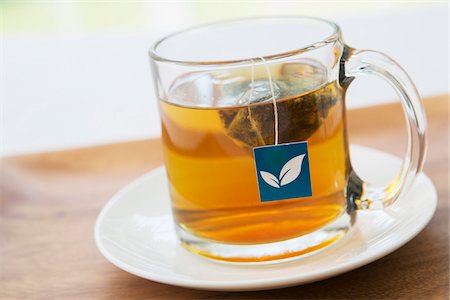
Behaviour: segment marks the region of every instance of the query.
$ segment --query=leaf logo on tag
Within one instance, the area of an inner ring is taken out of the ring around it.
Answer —
[[[287,143],[283,144],[262,146],[253,148],[253,152],[256,171],[257,186],[261,203],[262,202],[283,200],[312,197],[312,188],[309,161],[308,144],[305,140],[299,142]]]
[[[261,176],[266,183],[276,188],[279,188],[292,182],[299,177],[300,173],[301,175],[302,164],[305,154],[301,154],[293,158],[286,163],[282,168],[278,177],[278,178],[272,174],[268,172],[264,171],[260,171]]]

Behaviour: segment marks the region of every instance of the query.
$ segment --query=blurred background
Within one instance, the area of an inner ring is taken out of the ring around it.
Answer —
[[[341,26],[346,42],[353,47],[379,50],[389,55],[399,62],[412,77],[423,97],[449,93],[448,60],[448,2],[418,1],[372,2],[291,2],[274,1],[244,2],[141,2],[113,1],[98,2],[28,1],[2,1],[0,3],[2,22],[1,58],[1,156],[7,156],[42,151],[56,150],[159,136],[159,119],[147,51],[156,40],[171,32],[203,23],[239,17],[292,14],[317,16],[333,20]],[[348,107],[353,108],[380,104],[396,100],[397,96],[388,85],[379,79],[368,77],[354,81],[348,92]],[[280,33],[294,39],[293,33]]]

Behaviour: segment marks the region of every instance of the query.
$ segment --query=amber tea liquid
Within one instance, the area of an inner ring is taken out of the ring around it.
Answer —
[[[180,79],[180,83],[173,88],[173,94],[160,101],[165,162],[169,179],[173,212],[176,223],[184,230],[202,238],[232,244],[253,244],[277,242],[301,236],[324,227],[345,212],[346,204],[344,193],[349,165],[344,130],[342,91],[336,82],[323,83],[325,77],[320,66],[290,63],[271,70],[277,91],[277,100],[279,143],[308,141],[312,197],[266,202],[260,202],[252,147],[274,144],[275,127],[273,104],[266,99],[267,81],[261,79],[265,73],[261,70],[254,70],[253,91],[251,96],[248,91],[252,83],[249,70],[242,72],[241,81],[228,86],[224,84],[226,76],[211,79],[198,74]],[[213,79],[220,83],[206,93],[200,82]],[[310,80],[312,74],[318,74],[317,80]],[[207,104],[196,105],[200,101]]]

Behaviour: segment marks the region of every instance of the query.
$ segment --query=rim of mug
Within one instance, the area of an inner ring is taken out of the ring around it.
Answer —
[[[291,18],[298,19],[306,19],[319,21],[329,25],[333,28],[333,32],[330,35],[323,39],[303,47],[292,50],[264,56],[262,56],[267,62],[285,58],[316,49],[334,42],[340,38],[341,34],[341,29],[337,24],[329,20],[318,17],[302,15],[276,15],[274,16],[265,16],[249,17],[228,19],[219,21],[206,23],[174,32],[160,39],[153,44],[149,51],[149,55],[154,61],[171,63],[180,65],[195,66],[216,66],[231,65],[254,64],[254,61],[260,60],[262,57],[251,57],[242,59],[213,61],[195,61],[171,59],[157,53],[157,47],[167,40],[181,34],[200,29],[206,29],[211,26],[242,21],[246,21],[262,19],[287,19]]]

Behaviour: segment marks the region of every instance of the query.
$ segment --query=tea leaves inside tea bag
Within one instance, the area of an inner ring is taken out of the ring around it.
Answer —
[[[283,65],[273,79],[273,86],[278,114],[278,125],[279,143],[285,143],[306,140],[319,128],[331,108],[337,102],[336,88],[335,84],[322,85],[326,79],[323,70],[310,64],[302,63],[293,63]],[[250,78],[244,83],[240,83],[240,88],[246,88],[237,102],[239,106],[220,110],[219,114],[224,126],[227,135],[244,146],[253,147],[275,144],[274,106],[272,104],[272,96],[268,79],[264,76],[254,80],[252,89],[252,82]]]

